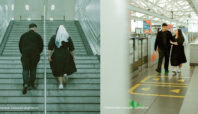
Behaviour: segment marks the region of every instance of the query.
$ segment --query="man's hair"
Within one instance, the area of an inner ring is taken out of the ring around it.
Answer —
[[[36,27],[37,29],[37,25],[33,23],[31,24],[29,24],[29,28],[31,28]]]
[[[168,26],[165,22],[164,24],[163,22],[162,27],[164,26]]]

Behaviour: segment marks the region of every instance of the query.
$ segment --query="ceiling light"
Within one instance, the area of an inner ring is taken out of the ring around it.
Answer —
[[[31,21],[31,18],[27,18],[28,21]]]
[[[13,12],[14,8],[14,4],[11,5],[11,9]]]
[[[51,17],[48,19],[51,21],[55,20]]]
[[[30,8],[29,9],[29,5],[28,6],[26,3],[25,8],[28,12]]]
[[[55,5],[51,5],[51,9],[52,11],[55,10]]]

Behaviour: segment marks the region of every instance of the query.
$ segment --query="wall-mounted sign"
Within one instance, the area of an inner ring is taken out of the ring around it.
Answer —
[[[143,27],[144,33],[151,33],[151,21],[149,20],[144,20],[143,23]]]
[[[174,25],[170,24],[168,26],[169,31],[173,32],[173,26]]]

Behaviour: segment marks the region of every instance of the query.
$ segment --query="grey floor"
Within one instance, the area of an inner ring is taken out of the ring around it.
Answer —
[[[189,85],[191,81],[192,75],[194,71],[194,67],[189,66],[189,46],[186,46],[186,55],[188,59],[188,63],[185,63],[182,68],[182,73],[180,74],[175,75],[171,72],[172,68],[170,65],[170,73],[167,75],[163,74],[159,75],[155,72],[156,65],[150,68],[146,68],[133,79],[132,80],[131,88],[130,92],[131,96],[131,100],[142,105],[142,106],[134,108],[132,111],[133,113],[131,114],[180,114],[180,112],[186,93],[189,88]],[[195,114],[190,112],[189,112],[189,114]]]

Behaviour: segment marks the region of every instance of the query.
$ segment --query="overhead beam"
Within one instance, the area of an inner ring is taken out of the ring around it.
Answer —
[[[197,0],[187,0],[187,1],[190,5],[197,15],[198,15],[198,6],[197,8],[198,4]]]
[[[181,22],[180,22],[177,20],[169,18],[163,15],[158,14],[144,9],[137,7],[131,4],[128,5],[128,6],[130,10],[141,13],[151,16],[156,17],[170,21],[182,24],[185,24]]]

